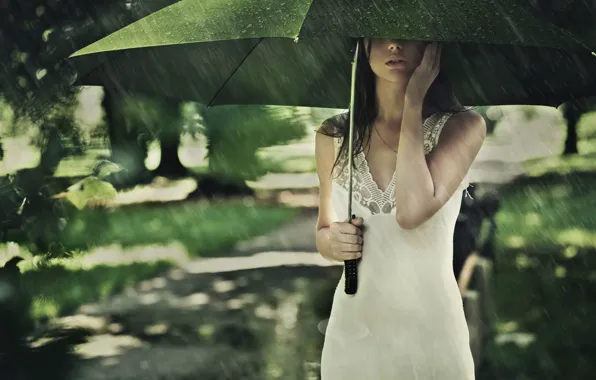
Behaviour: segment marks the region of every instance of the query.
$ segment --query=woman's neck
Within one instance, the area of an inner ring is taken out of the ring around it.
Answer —
[[[388,127],[395,132],[399,132],[403,111],[406,87],[408,83],[396,83],[377,78],[376,87],[376,91],[378,110],[377,123]]]

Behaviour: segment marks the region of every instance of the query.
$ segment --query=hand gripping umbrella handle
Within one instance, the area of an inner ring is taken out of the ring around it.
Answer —
[[[359,259],[353,259],[351,260],[346,260],[344,263],[344,270],[345,272],[344,276],[345,280],[345,293],[349,295],[354,295],[357,291],[358,285],[358,281],[357,266]],[[355,215],[352,215],[352,219],[355,219]]]

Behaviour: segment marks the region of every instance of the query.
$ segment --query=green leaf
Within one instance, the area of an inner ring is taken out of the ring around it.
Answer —
[[[102,202],[110,201],[116,198],[117,192],[113,185],[96,177],[90,176],[78,182],[69,188],[66,197],[77,209],[81,210],[87,205],[89,201],[93,200],[104,201]]]
[[[108,161],[104,161],[97,167],[98,169],[95,175],[99,178],[104,178],[114,173],[115,173],[119,172],[123,170],[122,166],[119,165],[115,163]]]

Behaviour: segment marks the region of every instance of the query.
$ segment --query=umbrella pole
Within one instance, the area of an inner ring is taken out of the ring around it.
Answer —
[[[353,218],[352,213],[353,183],[352,185],[353,171],[353,151],[354,129],[354,121],[355,117],[354,113],[355,93],[356,72],[358,61],[360,42],[357,40],[352,64],[351,81],[351,90],[349,110],[350,117],[349,122],[348,153],[348,175],[349,179],[348,194],[348,219],[350,222]],[[352,295],[356,293],[358,284],[357,267],[358,259],[348,260],[344,261],[345,279],[345,294]]]

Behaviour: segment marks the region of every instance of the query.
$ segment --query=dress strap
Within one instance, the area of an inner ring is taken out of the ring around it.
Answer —
[[[444,113],[437,113],[432,115],[425,120],[423,124],[424,138],[424,146],[425,154],[429,154],[436,146],[439,140],[440,134],[443,128],[447,121],[453,113],[451,112]]]

